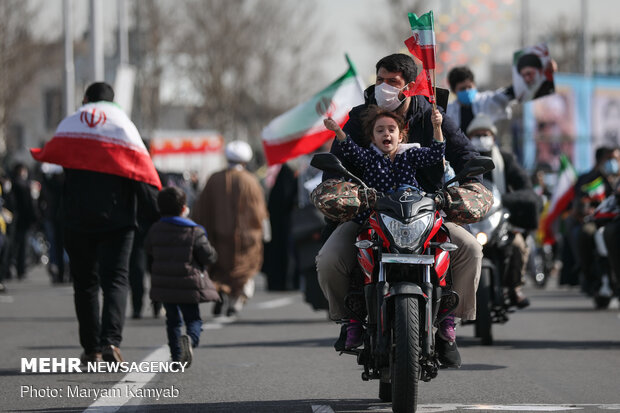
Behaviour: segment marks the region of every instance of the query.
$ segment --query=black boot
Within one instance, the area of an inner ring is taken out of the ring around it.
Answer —
[[[334,343],[334,347],[337,352],[341,352],[345,350],[345,347],[347,335],[347,324],[343,323],[341,326],[340,334],[338,338]]]
[[[436,350],[438,354],[438,359],[442,366],[448,368],[461,368],[461,359],[459,351],[455,341],[447,341],[442,338],[439,334],[435,334],[435,338]]]

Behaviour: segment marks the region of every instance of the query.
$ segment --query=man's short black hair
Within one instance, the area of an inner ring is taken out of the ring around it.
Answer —
[[[106,101],[113,102],[114,98],[114,92],[112,87],[108,84],[104,82],[97,82],[91,84],[86,90],[84,96],[85,102],[93,103],[99,101]]]
[[[523,54],[518,60],[517,63],[517,71],[520,72],[523,68],[528,67],[533,67],[538,69],[542,69],[543,65],[541,60],[539,56],[533,53]]]
[[[613,154],[614,148],[605,146],[604,146],[597,148],[595,152],[595,161],[597,165],[608,158]]]
[[[186,195],[184,191],[177,187],[164,187],[159,193],[157,198],[157,202],[161,216],[180,216],[184,208],[183,208],[186,203]]]
[[[381,67],[390,72],[398,72],[402,73],[402,76],[406,83],[408,83],[415,80],[417,76],[417,67],[412,57],[401,53],[397,53],[385,57],[379,60],[376,65],[376,70],[377,74]]]
[[[474,75],[470,68],[466,66],[457,66],[452,69],[448,74],[448,81],[450,86],[450,90],[454,92],[456,85],[464,81],[469,80],[474,81]]]

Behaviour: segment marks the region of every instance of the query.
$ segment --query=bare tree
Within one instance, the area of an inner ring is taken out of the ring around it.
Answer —
[[[145,132],[145,136],[150,136],[157,126],[160,113],[160,88],[164,67],[165,41],[173,31],[174,22],[169,15],[169,11],[161,1],[155,0],[151,1],[135,1],[133,10],[136,23],[132,44],[133,48],[131,56],[137,68],[136,89],[136,123]]]
[[[369,13],[369,21],[367,31],[369,40],[385,48],[386,54],[397,52],[404,48],[404,41],[412,35],[411,27],[408,18],[408,13],[415,13],[419,16],[429,11],[431,2],[428,0],[384,0],[388,9],[389,17],[387,24],[375,25],[371,15]]]
[[[21,0],[1,0],[0,5],[0,156],[4,156],[11,147],[9,128],[13,111],[20,96],[36,73],[45,67],[41,64],[41,55],[44,51],[44,45],[35,41],[30,32],[34,14],[29,8],[29,3]]]
[[[578,25],[574,22],[568,22],[566,16],[561,15],[554,24],[551,25],[547,33],[543,35],[542,41],[546,40],[552,53],[552,57],[556,62],[560,71],[566,71],[568,67],[572,71],[578,70],[581,67],[580,62],[580,44],[581,32]]]
[[[202,98],[202,103],[192,118],[195,127],[212,127],[220,131],[228,139],[245,138],[254,143],[260,140],[260,131],[272,118],[299,101],[306,91],[315,89],[322,81],[318,74],[318,49],[312,45],[325,46],[323,30],[318,30],[313,22],[313,5],[309,2],[284,2],[276,0],[259,1],[253,0],[187,0],[183,3],[186,15],[182,19],[186,32],[178,48],[186,57],[183,69]]]

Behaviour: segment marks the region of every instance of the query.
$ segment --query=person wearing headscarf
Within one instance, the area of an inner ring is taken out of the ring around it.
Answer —
[[[228,167],[211,175],[193,208],[192,219],[206,228],[208,238],[218,253],[218,259],[210,273],[223,300],[214,306],[214,316],[225,315],[233,318],[241,309],[246,300],[253,295],[253,278],[261,269],[263,258],[263,245],[265,222],[269,219],[263,191],[258,179],[246,169],[246,165],[253,157],[252,148],[244,141],[232,141],[226,145],[225,154],[228,161]]]

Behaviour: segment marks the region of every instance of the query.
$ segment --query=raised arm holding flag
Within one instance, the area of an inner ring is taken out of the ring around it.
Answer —
[[[321,147],[327,141],[333,138],[333,133],[325,129],[323,125],[323,119],[330,116],[342,127],[349,119],[349,109],[364,102],[363,88],[352,61],[346,56],[349,68],[341,77],[306,101],[272,120],[262,131],[262,138],[265,154],[269,165],[279,164],[298,156],[310,153]]]

